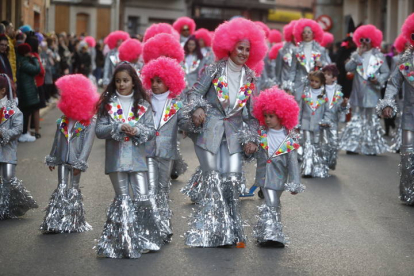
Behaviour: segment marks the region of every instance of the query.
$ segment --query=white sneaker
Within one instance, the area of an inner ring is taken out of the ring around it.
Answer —
[[[32,142],[36,141],[36,138],[28,133],[24,134],[23,134],[19,137],[18,141],[21,142]]]

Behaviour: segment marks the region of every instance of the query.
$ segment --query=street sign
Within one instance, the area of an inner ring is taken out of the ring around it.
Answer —
[[[332,28],[333,24],[332,18],[330,16],[326,15],[320,15],[316,20],[318,23],[322,28],[325,32],[330,30]]]

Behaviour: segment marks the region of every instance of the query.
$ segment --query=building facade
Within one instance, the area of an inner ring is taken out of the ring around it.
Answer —
[[[0,0],[0,20],[5,20],[9,21],[13,23],[16,29],[23,25],[30,25],[33,30],[37,31],[44,32],[47,20],[47,7],[49,0]]]

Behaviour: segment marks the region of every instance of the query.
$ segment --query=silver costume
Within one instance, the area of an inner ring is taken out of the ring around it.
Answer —
[[[300,110],[299,117],[300,126],[303,136],[303,158],[301,166],[302,175],[305,176],[317,177],[322,178],[329,177],[327,164],[323,161],[321,145],[321,130],[320,125],[323,119],[327,106],[325,95],[321,94],[317,105],[311,105],[311,91],[309,87],[305,87],[304,96]]]
[[[258,221],[253,230],[254,238],[260,243],[264,243],[270,241],[275,241],[284,244],[287,242],[287,238],[283,232],[283,226],[281,222],[281,211],[280,196],[284,190],[295,193],[299,193],[304,191],[305,187],[300,181],[300,171],[296,149],[300,147],[296,140],[293,132],[288,133],[283,141],[276,150],[275,152],[269,152],[268,147],[267,132],[265,128],[260,128],[261,146],[256,154],[257,164],[255,186],[261,187],[265,198],[265,204],[259,207]]]
[[[399,153],[402,143],[402,118],[404,102],[404,86],[402,86],[402,87],[399,91],[395,96],[395,98],[397,106],[397,113],[395,119],[395,129],[394,136],[391,140],[390,145],[390,151],[395,153]],[[394,72],[398,64],[399,66],[399,61],[404,52],[394,57],[393,58],[392,63],[392,67],[391,72]]]
[[[365,53],[365,60],[356,51],[352,54],[350,60],[345,64],[346,71],[355,73],[350,101],[349,100],[352,110],[352,118],[343,131],[340,143],[340,149],[347,151],[371,155],[375,155],[383,153],[388,150],[388,146],[383,137],[384,131],[381,125],[378,117],[375,113],[375,108],[380,97],[380,90],[389,76],[389,69],[384,56],[378,49],[374,48]],[[375,75],[377,83],[370,81]]]
[[[118,49],[116,47],[108,52],[105,59],[103,75],[103,85],[106,86],[109,84],[113,75],[116,65],[120,62],[119,57]]]
[[[322,123],[329,126],[322,128],[322,156],[329,168],[330,169],[335,170],[337,161],[338,145],[339,145],[338,136],[338,125],[341,115],[346,112],[348,108],[342,106],[343,100],[343,93],[341,92],[342,88],[339,84],[335,84],[334,92],[332,96],[332,99],[328,99],[329,101],[326,106],[326,110],[323,117]]]
[[[199,190],[201,198],[190,220],[190,229],[186,234],[186,244],[190,246],[203,247],[214,247],[234,244],[238,242],[245,242],[245,239],[240,210],[240,202],[239,198],[242,179],[242,145],[238,138],[238,132],[243,128],[243,122],[247,124],[248,131],[257,135],[258,122],[251,114],[251,99],[256,93],[254,74],[248,67],[243,66],[240,79],[240,87],[236,95],[231,96],[228,87],[227,70],[228,60],[220,60],[207,68],[199,80],[190,91],[188,97],[189,104],[195,111],[199,106],[206,109],[206,121],[203,126],[203,132],[189,134],[195,145],[195,149],[203,174]],[[251,142],[258,143],[252,135]],[[232,99],[234,104],[230,105]],[[248,139],[244,143],[249,143]]]
[[[23,129],[23,116],[21,112],[17,107],[15,101],[11,101],[7,100],[6,104],[0,111],[2,114],[0,121],[0,168],[1,172],[0,195],[0,220],[11,218],[16,218],[25,214],[29,209],[38,208],[38,206],[28,190],[23,186],[22,181],[16,178],[15,174],[15,170],[17,162],[17,140]]]
[[[283,46],[279,51],[278,55],[275,62],[275,82],[283,89],[287,89],[292,90],[293,88],[292,83],[288,82],[290,81],[290,69],[292,65],[292,61],[294,57],[293,53],[295,46],[292,42],[285,42]]]
[[[148,168],[146,160],[145,143],[153,138],[155,134],[152,109],[149,103],[145,101],[140,101],[137,112],[137,116],[134,115],[134,109],[132,105],[126,113],[116,96],[112,96],[107,107],[108,115],[98,117],[96,128],[97,138],[106,140],[105,173],[109,174],[115,193],[115,198],[108,210],[106,224],[96,247],[97,255],[112,258],[139,258],[141,253],[150,250],[159,250],[163,242],[163,235],[161,227],[161,219],[156,207],[155,196],[149,194],[148,173]],[[137,134],[133,137],[129,137],[121,130],[121,126],[126,123],[137,129]],[[133,195],[129,193],[131,188]]]
[[[409,205],[414,205],[414,123],[414,49],[412,47],[403,54],[397,67],[392,74],[388,82],[385,95],[384,100],[380,100],[377,109],[381,114],[384,108],[388,106],[392,108],[395,115],[396,111],[395,96],[399,94],[400,89],[404,89],[404,103],[402,115],[402,144],[400,152],[401,156],[400,171],[400,200]]]
[[[40,229],[45,233],[51,232],[58,233],[82,232],[92,230],[92,227],[86,222],[84,214],[83,201],[79,185],[81,174],[74,175],[74,168],[84,173],[88,167],[87,161],[91,151],[95,137],[96,116],[89,121],[78,121],[74,123],[72,129],[68,129],[69,119],[64,115],[57,120],[57,128],[52,148],[50,153],[45,159],[46,165],[52,167],[58,167],[58,186],[52,194],[48,205],[46,209],[46,214]]]

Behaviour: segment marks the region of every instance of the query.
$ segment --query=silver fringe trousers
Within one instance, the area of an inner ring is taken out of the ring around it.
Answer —
[[[409,205],[414,205],[414,131],[403,130],[402,135],[401,157],[400,170],[400,200]]]
[[[302,159],[301,170],[303,176],[309,176],[321,178],[329,177],[327,164],[324,161],[322,157],[321,142],[321,135],[320,131],[313,131],[303,130],[303,139],[304,143],[303,146],[304,150]]]

